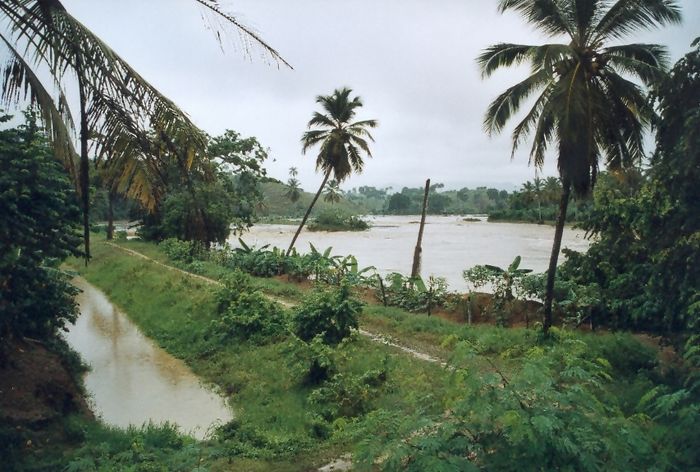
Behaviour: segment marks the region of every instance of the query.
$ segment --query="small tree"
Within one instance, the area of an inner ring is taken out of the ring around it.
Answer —
[[[76,308],[73,297],[77,291],[69,282],[69,277],[58,269],[58,264],[69,255],[78,255],[80,212],[77,197],[63,169],[51,152],[45,137],[36,126],[33,116],[29,115],[27,125],[0,131],[0,204],[0,244],[3,249],[0,257],[0,342],[5,342],[12,337],[25,336],[43,337],[48,336],[75,318]],[[0,122],[7,122],[11,117],[2,116]]]

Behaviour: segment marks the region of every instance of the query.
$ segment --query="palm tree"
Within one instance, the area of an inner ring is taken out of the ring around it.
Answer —
[[[530,159],[538,168],[542,167],[546,150],[552,146],[558,147],[558,168],[562,183],[560,204],[546,285],[543,329],[546,333],[551,325],[554,280],[569,197],[572,191],[581,196],[588,194],[595,183],[600,157],[605,156],[607,165],[613,169],[632,166],[643,158],[643,131],[652,114],[641,88],[626,77],[635,76],[648,86],[662,77],[667,65],[666,48],[650,44],[609,45],[633,31],[681,21],[680,10],[675,0],[618,0],[614,3],[597,0],[500,0],[499,9],[502,13],[510,10],[520,13],[526,20],[548,36],[566,37],[566,43],[534,46],[500,43],[487,48],[477,59],[485,78],[499,68],[529,62],[531,66],[531,76],[508,89],[492,102],[487,111],[484,124],[489,133],[499,133],[526,99],[537,94],[533,106],[512,132],[513,154],[524,139],[532,134],[533,138]]]
[[[300,183],[296,177],[298,175],[298,171],[296,167],[289,167],[289,173],[290,177],[287,182],[287,189],[284,195],[293,203],[297,202],[301,196],[301,192]]]
[[[340,201],[342,196],[342,192],[337,181],[331,178],[326,185],[326,189],[324,197],[324,201],[332,203],[336,203]]]
[[[116,186],[132,197],[139,199],[148,210],[155,208],[158,195],[157,186],[166,159],[176,159],[183,171],[187,172],[194,162],[206,158],[206,137],[175,104],[162,95],[111,49],[69,13],[59,0],[1,0],[0,5],[0,18],[5,29],[0,29],[0,42],[9,53],[9,60],[0,79],[0,94],[5,105],[23,103],[27,97],[39,111],[57,157],[61,160],[75,182],[82,201],[86,256],[89,257],[88,207],[89,203],[89,151],[94,154],[95,162],[110,167],[109,173],[116,179]],[[233,17],[221,10],[215,0],[194,0],[222,26],[232,26],[241,34],[246,44],[259,44],[272,59],[288,65],[275,51]],[[70,90],[77,92],[78,110],[71,110]],[[75,141],[79,144],[79,156],[75,150]],[[73,116],[79,116],[78,126],[73,120]],[[156,145],[152,139],[154,135],[161,146]],[[221,40],[220,31],[216,31],[217,39]]]
[[[541,207],[541,199],[543,187],[543,180],[537,175],[536,175],[533,182],[533,189],[535,194],[535,198],[537,203],[538,215],[538,223],[543,223]]]
[[[315,112],[307,125],[309,129],[302,137],[302,153],[306,153],[308,149],[316,145],[320,145],[320,150],[316,160],[316,169],[324,172],[324,178],[301,222],[286,253],[290,253],[311,211],[332,173],[339,184],[354,172],[361,173],[364,164],[361,153],[366,153],[368,157],[372,156],[367,140],[375,141],[367,128],[376,128],[378,122],[374,120],[352,121],[356,113],[356,109],[363,106],[361,99],[357,96],[350,98],[352,90],[348,88],[342,88],[334,91],[330,96],[317,96],[316,100],[322,107],[325,113]]]

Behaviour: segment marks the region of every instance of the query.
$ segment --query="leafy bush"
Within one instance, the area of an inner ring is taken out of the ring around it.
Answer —
[[[210,335],[219,342],[223,342],[229,339],[249,340],[255,343],[262,344],[284,335],[287,331],[287,318],[283,309],[276,303],[271,301],[259,291],[252,291],[252,286],[247,275],[237,272],[225,280],[225,286],[218,292],[218,309],[220,317],[212,321],[209,330]]]
[[[325,343],[322,335],[317,335],[311,341],[306,342],[296,337],[292,340],[291,350],[289,357],[291,360],[292,368],[298,372],[297,376],[301,379],[303,385],[317,385],[331,377],[336,372],[337,368],[334,349]]]
[[[0,130],[0,198],[0,248],[0,343],[10,336],[47,337],[75,319],[77,308],[73,299],[77,291],[70,283],[70,277],[58,269],[59,263],[69,255],[78,256],[80,212],[75,192],[62,167],[52,154],[48,143],[30,116],[28,124],[16,128]],[[6,123],[11,117],[0,115],[0,123]]]
[[[190,263],[196,260],[206,258],[206,250],[200,242],[196,241],[185,241],[174,238],[169,238],[162,241],[159,246],[169,259],[177,262]]]
[[[521,256],[517,256],[506,270],[492,265],[481,265],[475,266],[463,272],[464,279],[473,287],[478,288],[490,285],[493,289],[493,302],[491,303],[490,310],[495,317],[498,324],[503,326],[507,324],[508,318],[513,300],[515,299],[515,291],[521,290],[521,283],[526,274],[532,272],[532,270],[519,268],[521,260]]]
[[[361,302],[353,298],[348,283],[343,283],[336,289],[318,289],[301,304],[293,313],[292,324],[294,333],[301,339],[308,342],[320,334],[326,344],[337,344],[350,335],[352,329],[358,329],[358,319],[362,306]]]
[[[415,471],[436,470],[631,470],[655,463],[655,451],[645,433],[645,423],[642,418],[624,416],[616,405],[603,403],[605,385],[610,381],[609,364],[603,359],[589,360],[586,355],[587,344],[565,336],[550,346],[533,346],[516,359],[522,368],[512,371],[501,367],[501,363],[482,356],[479,347],[465,343],[459,345],[459,355],[487,361],[489,367],[482,370],[462,370],[456,366],[452,400],[447,414],[430,418],[418,415],[410,418],[396,418],[390,428],[399,431],[396,439],[375,438],[360,457],[363,465],[368,466],[379,459],[382,469]]]
[[[421,277],[414,278],[406,277],[399,273],[391,273],[386,278],[386,282],[378,277],[378,287],[376,293],[386,305],[397,306],[407,310],[416,312],[427,311],[429,315],[434,307],[443,306],[447,299],[447,283],[444,278],[429,276],[427,286]]]
[[[262,277],[270,277],[282,274],[284,270],[286,259],[284,251],[278,248],[267,249],[269,245],[262,246],[261,248],[249,247],[242,239],[238,239],[241,247],[235,249],[229,253],[226,263],[229,268],[236,268],[244,271],[252,275]]]
[[[320,387],[312,391],[308,397],[308,402],[318,410],[320,416],[327,421],[332,421],[337,418],[342,417],[350,418],[362,415],[371,409],[372,399],[376,397],[379,389],[386,382],[387,376],[386,368],[370,370],[361,375],[338,373]]]

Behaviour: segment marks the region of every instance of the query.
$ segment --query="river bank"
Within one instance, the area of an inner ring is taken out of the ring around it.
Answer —
[[[313,409],[307,403],[307,397],[313,389],[298,382],[288,340],[263,346],[252,344],[212,345],[203,336],[215,316],[216,288],[204,282],[173,271],[164,271],[155,264],[145,262],[109,246],[97,243],[93,248],[94,257],[87,269],[75,266],[85,278],[105,291],[111,299],[133,319],[146,334],[171,353],[182,359],[203,379],[216,385],[229,397],[240,416],[228,427],[230,438],[211,439],[211,450],[229,447],[242,450],[234,457],[229,457],[222,463],[212,461],[213,470],[305,470],[325,464],[351,448],[350,432],[370,427],[366,422],[347,419],[348,427],[336,426],[330,439],[319,438],[314,431]],[[407,411],[422,409],[437,411],[441,402],[427,402],[425,398],[403,398],[402,392],[412,391],[430,393],[435,398],[441,398],[445,383],[441,381],[431,385],[431,380],[445,378],[441,368],[430,363],[416,364],[394,348],[358,338],[343,348],[342,371],[359,373],[386,365],[391,373],[392,388],[379,393],[370,403]]]
[[[378,369],[386,374],[386,384],[368,397],[362,414],[338,418],[330,423],[318,422],[318,405],[310,400],[314,389],[300,382],[293,358],[294,346],[286,339],[263,345],[248,342],[213,344],[204,336],[215,317],[217,285],[185,272],[163,267],[172,264],[155,244],[121,241],[116,248],[98,240],[93,246],[94,258],[86,269],[76,260],[72,266],[106,293],[148,336],[181,360],[205,381],[217,384],[241,415],[203,442],[195,443],[167,427],[122,431],[95,425],[81,426],[78,438],[63,454],[62,464],[91,459],[92,464],[118,468],[132,463],[167,464],[168,470],[190,470],[174,464],[199,464],[211,470],[270,470],[293,471],[312,470],[350,451],[363,457],[369,447],[378,447],[388,441],[400,439],[408,430],[386,427],[389,423],[413,417],[417,411],[426,417],[439,418],[465,390],[450,381],[454,369],[488,377],[495,367],[504,375],[518,377],[523,365],[522,354],[541,349],[536,331],[517,328],[503,329],[490,326],[465,326],[441,319],[371,304],[366,306],[361,318],[361,327],[403,346],[410,346],[438,361],[421,360],[396,347],[359,336],[339,349],[339,371],[349,377]],[[645,390],[631,385],[645,385],[657,369],[656,350],[637,341],[630,335],[571,333],[561,336],[585,344],[586,357],[610,359],[610,379],[604,399],[631,413]],[[304,300],[307,292],[303,287],[273,279],[253,279],[257,287],[278,298]],[[204,271],[216,280],[228,276],[222,268],[208,267]],[[131,447],[135,437],[141,445],[146,437],[145,449],[135,456]],[[466,345],[479,347],[477,356],[461,356]],[[101,453],[98,441],[109,436],[110,451]],[[357,391],[348,398],[364,398]],[[442,362],[449,362],[449,371],[440,366]],[[153,262],[140,256],[153,257]]]

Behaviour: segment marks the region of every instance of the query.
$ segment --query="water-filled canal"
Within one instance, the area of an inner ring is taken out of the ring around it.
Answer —
[[[229,421],[232,417],[232,411],[223,398],[204,386],[182,361],[170,355],[141,333],[133,323],[111,303],[103,293],[79,277],[73,283],[83,291],[77,298],[80,308],[79,318],[64,336],[68,343],[91,367],[85,378],[86,389],[91,396],[94,412],[108,424],[123,427],[130,425],[141,425],[148,422],[161,423],[166,421],[177,424],[182,431],[200,439],[204,437],[211,425]]]

